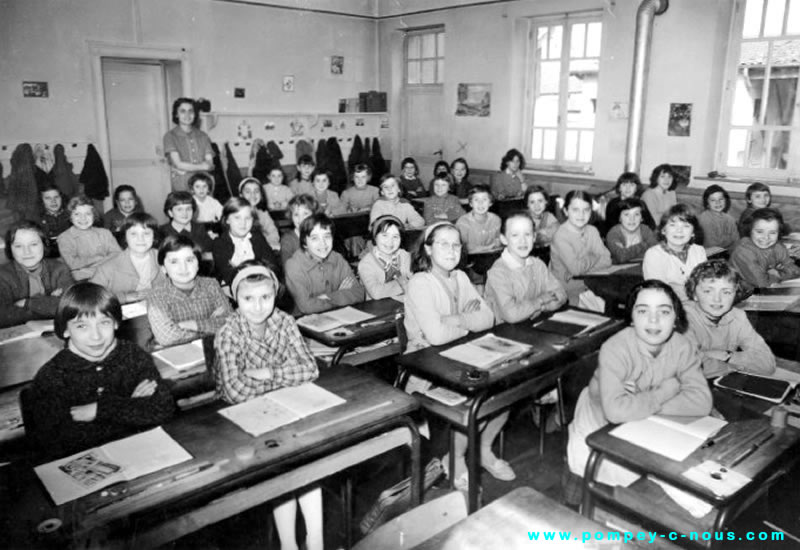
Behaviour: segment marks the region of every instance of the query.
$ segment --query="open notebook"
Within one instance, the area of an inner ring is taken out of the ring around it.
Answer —
[[[440,352],[441,356],[461,362],[479,368],[489,368],[525,354],[530,350],[532,346],[501,337],[490,333],[469,342],[455,346]]]
[[[727,422],[710,416],[702,417],[686,417],[654,415],[642,420],[627,422],[613,429],[609,433],[614,436],[676,461],[682,461],[707,440],[725,426]]]
[[[373,318],[374,315],[358,310],[350,306],[347,306],[339,309],[315,314],[305,315],[297,320],[298,325],[317,332],[325,332],[342,326],[356,324]]]

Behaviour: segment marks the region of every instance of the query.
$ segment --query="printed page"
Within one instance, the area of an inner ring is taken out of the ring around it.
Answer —
[[[279,428],[300,419],[301,416],[282,405],[272,400],[270,393],[220,410],[218,412],[246,432],[255,437]]]
[[[339,321],[341,325],[349,325],[359,323],[373,318],[374,315],[364,312],[350,306],[347,306],[336,310],[326,312],[327,315]]]
[[[447,358],[479,368],[487,368],[502,361],[505,356],[504,353],[472,345],[471,343],[466,343],[441,351],[440,355]]]
[[[298,416],[298,418],[303,418],[346,402],[343,398],[313,383],[306,383],[298,386],[282,388],[269,394],[273,401],[290,410]]]
[[[584,326],[586,331],[609,320],[609,318],[602,315],[571,309],[567,310],[558,312],[551,316],[549,320],[565,323],[575,324]]]
[[[720,431],[728,423],[724,420],[708,416],[700,418],[689,416],[655,415],[650,417],[652,421],[676,430],[684,432],[698,438],[705,440],[711,437]]]
[[[160,359],[170,366],[180,371],[185,370],[201,364],[205,364],[205,357],[202,340],[198,339],[189,343],[167,348],[153,353],[154,359]]]
[[[187,461],[193,458],[189,453],[160,427],[139,434],[103,445],[100,449],[114,462],[120,463],[125,465],[122,473],[127,480],[131,480],[182,462]]]
[[[649,418],[625,423],[612,430],[610,434],[653,452],[679,462],[683,460],[704,443],[705,438],[699,438],[682,431],[664,425]]]
[[[317,332],[324,332],[342,326],[342,322],[327,313],[320,313],[316,314],[309,314],[297,319],[297,324],[301,326]]]

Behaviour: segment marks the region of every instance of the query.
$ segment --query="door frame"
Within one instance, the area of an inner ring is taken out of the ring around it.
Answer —
[[[136,61],[174,61],[179,63],[181,68],[182,90],[182,95],[186,97],[192,97],[192,90],[190,49],[180,47],[139,45],[135,44],[87,40],[87,44],[91,66],[95,115],[97,126],[97,136],[96,145],[100,156],[110,173],[110,147],[106,113],[105,94],[103,82],[102,59],[107,58]]]

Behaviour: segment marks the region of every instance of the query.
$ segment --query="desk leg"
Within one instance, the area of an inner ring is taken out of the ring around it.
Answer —
[[[339,363],[343,357],[349,350],[348,346],[340,346],[337,350],[331,361],[330,368],[334,367],[339,364]]]
[[[581,514],[589,519],[593,519],[593,510],[594,504],[593,500],[592,485],[594,481],[597,469],[599,467],[601,455],[596,450],[592,450],[587,462],[584,474],[583,485],[583,499],[581,507]]]
[[[475,397],[469,409],[467,430],[468,440],[468,458],[467,462],[469,479],[468,502],[468,511],[470,514],[477,511],[480,485],[481,464],[480,463],[480,428],[477,419],[477,415],[483,403],[487,396],[486,392]]]
[[[408,370],[400,367],[393,386],[404,391],[405,386],[409,378],[410,374]]]

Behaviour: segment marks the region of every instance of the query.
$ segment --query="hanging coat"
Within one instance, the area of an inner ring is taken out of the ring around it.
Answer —
[[[372,182],[377,185],[383,175],[387,173],[386,164],[381,152],[380,143],[377,137],[374,137],[372,145],[372,153],[370,159],[370,165],[372,169]]]
[[[83,168],[79,177],[79,181],[84,184],[84,194],[88,197],[95,200],[101,201],[109,196],[109,181],[101,157],[92,143],[88,145]]]
[[[371,151],[371,141],[368,136],[364,141],[364,147],[362,155],[362,159],[361,162],[369,165],[370,161]]]
[[[229,143],[225,143],[225,148],[227,163],[226,176],[227,174],[227,180],[231,190],[237,190],[236,195],[237,197],[239,184],[243,178],[242,177],[241,172],[230,148]]]
[[[40,211],[39,207],[40,201],[34,174],[35,161],[32,147],[26,143],[18,145],[14,150],[10,160],[11,170],[6,182],[8,195],[7,206],[15,215],[17,220],[34,220],[38,219]]]
[[[282,168],[281,161],[284,157],[284,155],[278,145],[271,139],[266,146],[271,160],[270,169],[277,168],[279,169]]]
[[[354,139],[352,147],[349,154],[347,163],[348,173],[352,174],[355,170],[355,166],[362,163],[361,159],[363,152],[363,144],[360,136],[357,134]]]
[[[328,162],[328,157],[326,140],[321,138],[318,142],[316,154],[316,171],[326,171],[329,169]]]
[[[222,157],[219,147],[216,143],[212,143],[212,150],[214,154],[213,162],[214,164],[214,169],[213,174],[215,182],[213,192],[213,197],[221,203],[224,204],[232,195],[230,190],[222,163]]]
[[[267,182],[269,173],[273,164],[273,160],[266,147],[260,147],[256,153],[255,164],[251,175],[263,183]]]
[[[76,195],[78,191],[78,177],[73,171],[73,165],[67,159],[64,146],[58,143],[54,148],[54,165],[52,171],[54,182],[64,196],[70,198]]]
[[[328,170],[331,174],[331,189],[340,194],[347,186],[347,171],[337,137],[330,137],[327,141],[326,148],[328,159]]]
[[[314,149],[312,145],[307,141],[302,139],[297,141],[295,147],[296,161],[298,161],[301,156],[306,155],[314,157]]]

